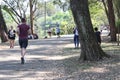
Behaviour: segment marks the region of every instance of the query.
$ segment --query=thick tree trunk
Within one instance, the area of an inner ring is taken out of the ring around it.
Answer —
[[[9,41],[8,40],[6,32],[4,30],[0,30],[0,35],[2,44],[4,42],[5,42]]]
[[[110,33],[111,31],[110,37],[111,35],[111,41],[116,41],[117,40],[116,37],[116,31],[115,22],[115,18],[113,6],[112,0],[107,0],[108,4],[108,15],[110,27]]]
[[[7,31],[7,27],[4,19],[3,16],[1,9],[1,5],[0,8],[0,33],[1,41],[4,42],[8,41],[7,34],[6,36]]]
[[[104,57],[108,57],[108,55],[104,53],[100,46],[97,42],[96,38],[95,37],[97,36],[95,36],[91,21],[89,10],[88,5],[88,0],[70,0],[70,4],[74,19],[76,24],[78,28],[79,35],[81,47],[81,51],[80,60],[84,61],[86,60],[90,61],[94,61],[102,59]]]

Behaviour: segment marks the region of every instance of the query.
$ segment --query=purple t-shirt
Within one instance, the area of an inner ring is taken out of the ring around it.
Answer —
[[[22,39],[27,39],[28,37],[28,31],[30,27],[29,26],[25,24],[20,24],[22,25],[18,25],[19,31],[19,38]]]

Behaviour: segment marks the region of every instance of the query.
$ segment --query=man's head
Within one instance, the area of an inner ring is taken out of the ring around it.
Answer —
[[[98,28],[97,27],[93,28],[96,30],[94,31],[98,31]]]
[[[25,17],[24,19],[23,17],[21,20],[22,23],[25,23],[26,21]]]

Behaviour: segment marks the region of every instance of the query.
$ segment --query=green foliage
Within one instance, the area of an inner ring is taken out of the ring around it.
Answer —
[[[117,22],[116,20],[116,27],[120,27],[120,18]]]
[[[102,3],[97,1],[91,1],[93,2],[89,2],[89,7],[92,21],[93,26],[96,27],[101,26],[99,25],[104,25],[108,24],[107,16],[106,16]]]
[[[60,23],[60,27],[61,27],[63,35],[64,34],[72,34],[74,25],[75,25],[73,19],[73,18],[70,12],[66,11],[68,12],[60,12],[53,16],[52,19],[54,21]]]
[[[50,25],[51,27],[51,24],[54,24],[59,23],[61,31],[61,34],[72,34],[73,32],[73,28],[75,24],[74,23],[73,18],[71,14],[72,13],[68,11],[64,12],[58,11],[60,12],[56,12],[55,14],[51,16],[47,16],[46,19],[46,25],[48,25],[47,29]],[[40,24],[44,29],[45,25],[45,20],[44,19],[46,18],[43,17],[39,19]],[[55,29],[56,25],[52,28]]]
[[[45,22],[45,16],[44,12],[45,12],[44,10],[45,6],[44,1],[40,0],[42,1],[38,1],[37,6],[38,4],[38,11],[36,11],[34,17],[35,15],[35,21],[34,21],[36,31],[38,29],[40,29],[40,31],[38,31],[44,33],[44,31],[42,31],[43,27],[45,27],[45,23],[47,26],[48,27],[50,27],[48,26],[52,24],[59,23],[60,25],[60,27],[62,31],[62,34],[72,34],[73,30],[73,28],[75,25],[73,17],[71,11],[69,9],[64,12],[63,9],[66,4],[67,8],[68,6],[69,1],[67,0],[62,0],[64,1],[58,0],[54,0],[54,3],[53,1],[52,3],[53,0],[50,0],[46,2],[46,23]],[[97,27],[101,25],[102,24],[108,24],[107,18],[105,13],[103,7],[102,3],[97,1],[98,0],[89,0],[89,5],[90,11],[92,22],[94,27]],[[11,21],[10,15],[9,15],[5,13],[5,15],[4,13],[5,19],[7,23],[7,24],[11,24],[13,21],[12,19]],[[7,11],[12,10],[8,8],[9,7],[5,7],[3,8]],[[29,14],[26,15],[29,17]],[[20,7],[22,5],[21,3]],[[17,7],[18,6],[14,7],[17,8]],[[11,0],[13,1],[15,0]],[[58,6],[59,4],[59,8]],[[25,8],[27,8],[26,6]],[[37,25],[37,28],[36,27]]]
[[[6,11],[2,10],[3,16],[5,20],[6,24],[8,28],[11,26],[15,26],[16,27],[15,23],[13,19],[11,17]]]
[[[119,19],[120,17],[120,0],[115,0],[113,1],[114,3],[115,14],[117,15],[117,19]]]

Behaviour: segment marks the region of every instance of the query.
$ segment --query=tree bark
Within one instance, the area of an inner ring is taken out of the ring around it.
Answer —
[[[115,18],[113,6],[112,0],[107,0],[108,6],[108,19],[109,17],[108,21],[109,19],[110,29],[110,33],[111,31],[110,37],[111,35],[111,41],[116,41],[117,40],[116,35],[116,31],[115,22]]]
[[[32,2],[34,1],[30,0],[29,0],[30,4],[30,22],[31,26],[30,24],[31,28],[31,34],[33,34],[33,6]]]
[[[3,16],[1,8],[1,4],[0,7],[0,33],[1,41],[4,42],[8,41],[7,34],[7,27],[4,19]]]
[[[81,51],[80,60],[84,61],[88,60],[86,61],[94,61],[102,59],[104,57],[108,57],[110,56],[105,53],[97,42],[96,37],[94,33],[94,32],[90,16],[88,5],[88,0],[70,0],[70,5],[73,15],[76,25],[78,28],[79,35],[81,47]]]
[[[109,19],[108,14],[109,16],[107,7],[105,1],[106,0],[102,0],[103,5],[105,9],[105,12],[107,16],[107,20],[108,18]],[[108,20],[108,21],[109,21],[109,20]]]

